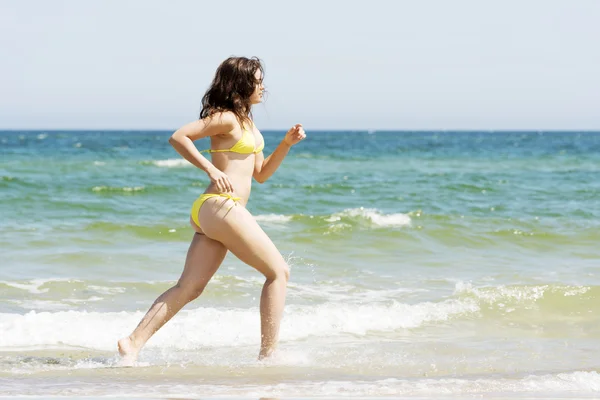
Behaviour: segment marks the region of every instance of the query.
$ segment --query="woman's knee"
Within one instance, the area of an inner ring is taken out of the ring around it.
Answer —
[[[290,273],[291,273],[289,265],[286,262],[284,270],[284,274],[286,282],[288,282],[290,278]]]
[[[179,282],[176,284],[176,288],[180,290],[183,296],[187,302],[193,301],[200,296],[203,292],[206,285],[200,284],[195,284]]]
[[[281,280],[286,282],[286,284],[289,280],[290,276],[290,269],[286,262],[280,266],[271,270],[268,274],[264,274],[268,281],[269,280]]]

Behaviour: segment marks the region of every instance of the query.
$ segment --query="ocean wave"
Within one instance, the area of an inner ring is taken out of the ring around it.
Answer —
[[[128,187],[127,186],[123,187],[101,186],[96,186],[91,189],[93,192],[108,193],[130,193],[146,191],[146,189],[144,186]]]
[[[456,283],[455,294],[456,298],[462,300],[475,300],[480,309],[482,318],[500,321],[511,326],[531,327],[535,330],[545,327],[544,333],[550,335],[561,335],[567,333],[571,336],[592,336],[600,334],[600,304],[598,300],[600,296],[600,286],[584,286],[553,284],[525,285],[505,285],[486,287],[474,287],[469,283]]]
[[[425,310],[438,316],[433,320],[442,320],[449,304],[470,311],[469,319],[483,327],[490,319],[503,324],[518,324],[522,327],[547,326],[549,334],[553,332],[557,334],[572,328],[578,331],[572,335],[587,336],[600,332],[600,302],[600,286],[587,286],[552,284],[483,286],[477,287],[467,282],[456,282],[454,293],[449,297],[430,298],[428,302],[409,305],[403,304],[426,293],[426,289],[401,287],[376,288],[363,285],[330,281],[303,283],[293,281],[288,284],[288,310],[293,321],[305,314],[322,313],[322,321],[304,322],[313,326],[333,323],[345,333],[345,317],[354,326],[346,332],[353,333],[361,332],[361,325],[366,330],[385,330],[389,315],[399,318],[400,308],[406,307],[407,319],[425,314]],[[120,301],[129,293],[133,293],[141,299],[155,296],[172,286],[176,279],[175,275],[173,280],[165,281],[118,282],[96,280],[88,281],[73,279],[0,281],[1,301],[13,308],[25,311],[60,311],[68,309],[81,311],[102,311],[115,310],[111,302]],[[228,304],[243,307],[254,304],[250,297],[257,296],[264,282],[264,278],[257,276],[243,276],[221,273],[213,278],[203,298],[209,302],[222,302],[226,297]],[[363,315],[375,315],[384,325],[379,325]],[[334,333],[318,328],[313,334]],[[553,325],[560,321],[569,323],[563,326]],[[218,307],[216,313],[229,311]],[[402,323],[398,322],[397,327],[409,327]],[[239,310],[242,314],[249,311],[245,308]],[[292,271],[295,260],[291,259]],[[348,313],[351,308],[356,314]]]
[[[381,379],[366,379],[362,377],[330,378],[313,379],[294,376],[287,379],[281,379],[267,372],[254,375],[255,381],[249,384],[248,371],[244,370],[243,381],[229,370],[228,375],[220,379],[206,379],[202,381],[185,379],[186,373],[180,368],[181,376],[163,376],[167,368],[162,368],[159,376],[154,370],[146,371],[154,375],[144,378],[138,376],[132,385],[135,369],[130,371],[128,380],[121,379],[112,374],[104,381],[89,382],[84,379],[71,380],[68,385],[53,382],[47,379],[33,384],[16,382],[3,388],[0,395],[13,396],[111,396],[149,398],[196,398],[200,392],[204,397],[245,398],[321,398],[346,397],[355,398],[412,397],[427,398],[465,396],[479,396],[499,398],[523,398],[523,396],[539,398],[595,398],[600,390],[600,374],[595,371],[576,371],[542,374],[530,374],[524,377],[512,378],[492,376],[469,378],[456,377],[438,378],[416,378],[410,379],[393,377]],[[81,369],[103,367],[108,363],[91,360],[78,363]],[[39,363],[53,363],[55,358],[35,360]],[[306,375],[305,370],[300,370],[301,375]]]
[[[407,227],[411,226],[411,218],[410,214],[394,213],[387,214],[375,209],[364,208],[349,209],[328,215],[282,214],[258,214],[253,217],[260,223],[275,225],[298,224],[306,228],[318,230],[319,235],[345,230],[360,229],[385,229]],[[146,238],[164,238],[165,233],[179,232],[175,236],[182,239],[188,240],[188,234],[191,230],[186,220],[177,219],[174,225],[133,223],[121,223],[105,221],[101,222],[95,222],[85,226],[85,230],[99,230],[109,234],[115,232],[125,232]],[[106,187],[99,187],[95,192],[105,195],[141,195],[149,192],[162,191],[163,187],[144,187],[137,191],[119,187],[112,188]],[[150,218],[148,222],[154,222]]]
[[[357,222],[368,222],[376,226],[383,227],[396,227],[409,226],[411,223],[411,219],[409,215],[400,213],[384,214],[377,209],[360,207],[360,208],[347,209],[341,212],[332,214],[331,216],[325,218],[325,221],[332,223]]]
[[[487,378],[469,379],[459,378],[421,379],[408,379],[392,378],[373,380],[364,380],[360,379],[288,382],[281,382],[268,385],[252,384],[245,383],[233,386],[227,385],[213,385],[173,386],[169,392],[172,397],[176,394],[181,397],[193,396],[193,393],[202,393],[206,396],[273,397],[298,397],[329,396],[356,397],[419,396],[478,395],[498,394],[503,397],[507,394],[559,394],[570,397],[574,394],[595,394],[600,392],[600,373],[593,371],[575,371],[566,373],[535,375],[529,375],[520,379],[498,378]],[[157,390],[149,385],[143,395],[158,395],[158,390],[164,391],[165,387]],[[140,386],[135,390],[144,390]]]
[[[26,178],[9,175],[0,176],[0,187],[13,188],[46,188],[48,184],[34,180],[30,180]],[[19,194],[23,197],[23,193],[15,193]]]
[[[53,285],[60,284],[58,285],[78,283],[83,283],[83,281],[74,279],[60,278],[54,278],[52,279],[34,279],[30,280],[8,281],[0,281],[0,285],[3,285],[25,291],[31,294],[38,294],[47,293],[50,289],[49,285]]]
[[[119,186],[99,185],[91,188],[91,191],[97,194],[102,195],[144,195],[151,194],[153,195],[173,192],[174,189],[167,186],[161,185],[153,185],[145,186],[147,185],[133,186]]]
[[[501,301],[515,301],[519,302],[536,301],[541,299],[546,295],[555,295],[559,297],[565,297],[582,295],[587,293],[592,290],[599,291],[598,287],[593,288],[589,286],[578,286],[554,284],[534,285],[519,285],[488,287],[476,288],[470,283],[458,282],[455,286],[455,294],[470,294],[480,299],[489,303],[495,303]]]
[[[406,379],[392,378],[376,380],[344,380],[277,383],[272,385],[254,385],[244,384],[233,387],[224,385],[199,385],[193,388],[189,387],[183,393],[184,388],[180,386],[178,393],[183,397],[200,392],[207,396],[218,395],[258,397],[262,396],[279,397],[327,396],[373,397],[378,396],[403,396],[458,395],[495,394],[504,395],[508,393],[515,394],[538,393],[547,395],[549,393],[555,394],[559,393],[571,397],[574,393],[593,394],[600,392],[600,373],[593,371],[577,371],[564,373],[539,375],[530,375],[520,379],[496,378],[463,379],[459,378],[424,379]]]
[[[286,309],[281,328],[281,340],[285,342],[305,339],[312,336],[329,337],[344,335],[355,335],[364,336],[374,331],[390,332],[395,330],[416,328],[426,323],[448,320],[462,314],[471,314],[478,309],[473,301],[446,300],[438,303],[426,302],[412,305],[395,302],[388,305],[344,305],[332,303],[311,306],[305,305],[290,305]],[[0,314],[0,348],[6,349],[27,347],[42,348],[50,346],[81,347],[98,350],[113,350],[117,339],[134,327],[143,316],[143,312],[97,312],[75,311],[40,312],[31,311],[24,314]],[[182,350],[195,349],[205,346],[231,346],[252,345],[259,342],[260,322],[257,308],[246,309],[206,307],[182,311],[154,337],[148,347],[173,348]]]
[[[289,215],[269,214],[264,214],[262,215],[257,215],[256,214],[255,219],[260,222],[273,223],[283,223],[291,221],[294,217]]]
[[[346,227],[350,228],[358,224],[375,226],[376,227],[399,227],[411,225],[411,218],[409,214],[397,213],[386,214],[375,208],[368,208],[361,207],[348,209],[328,215],[311,215],[297,214],[291,215],[273,214],[255,215],[256,221],[269,222],[278,222],[283,223],[291,221],[295,221],[312,224],[326,222],[329,226],[329,228],[335,230],[336,227]]]
[[[529,285],[506,285],[486,287],[474,287],[471,283],[459,282],[455,285],[455,294],[461,296],[470,296],[475,297],[484,302],[491,304],[502,302],[530,303],[545,299],[555,298],[557,299],[573,297],[578,297],[581,299],[595,299],[600,296],[600,287],[596,286],[584,286],[553,284]]]
[[[72,304],[80,304],[84,307],[79,310],[90,311],[88,302],[106,301],[99,305],[103,311],[114,310],[113,301],[120,301],[133,293],[141,298],[152,298],[175,284],[177,276],[173,275],[173,280],[155,281],[114,281],[63,279],[0,281],[0,304],[6,302],[16,309],[27,311],[58,311],[72,308]],[[365,305],[407,300],[416,293],[423,293],[425,289],[400,287],[389,289],[380,289],[356,286],[329,280],[310,284],[292,281],[288,285],[288,305],[296,303],[307,304],[339,303]],[[229,302],[235,301],[239,305],[249,304],[248,297],[259,293],[265,281],[261,276],[247,276],[229,275],[222,272],[211,278],[210,287],[203,295],[203,301],[221,301],[225,299]],[[288,261],[293,271],[297,267],[293,256]]]
[[[153,160],[147,161],[142,161],[141,164],[144,165],[153,165],[159,167],[170,168],[189,167],[193,164],[182,158],[178,159]]]

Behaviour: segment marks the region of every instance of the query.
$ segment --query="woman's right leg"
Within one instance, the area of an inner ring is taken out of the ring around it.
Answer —
[[[199,296],[221,264],[226,254],[227,250],[224,245],[202,234],[196,233],[193,238],[188,251],[183,273],[176,285],[172,287],[158,297],[135,329],[129,336],[118,341],[119,352],[127,362],[135,361],[139,352],[148,339],[180,310],[186,304]]]
[[[200,211],[200,221],[206,234],[224,244],[226,248],[242,261],[256,269],[264,275],[266,279],[262,292],[260,304],[261,322],[261,347],[259,355],[260,359],[269,356],[274,350],[277,344],[280,324],[285,302],[286,288],[289,277],[289,267],[276,247],[246,208],[239,205],[231,207],[234,203],[230,200],[207,201]]]

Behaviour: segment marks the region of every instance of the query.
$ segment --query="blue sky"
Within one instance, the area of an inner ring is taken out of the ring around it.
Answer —
[[[253,111],[258,127],[264,129],[283,129],[299,122],[312,129],[600,129],[600,0],[410,1],[260,1],[134,1],[128,0],[64,1],[0,0],[0,129],[173,129],[197,117],[201,98],[219,63],[230,55],[258,56],[265,62],[268,100]]]

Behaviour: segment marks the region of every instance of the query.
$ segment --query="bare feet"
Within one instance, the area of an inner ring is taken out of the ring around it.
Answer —
[[[118,341],[118,349],[120,354],[122,358],[122,366],[133,366],[137,359],[140,350],[134,343],[132,339],[128,335],[128,337],[123,338]]]
[[[260,361],[268,359],[273,357],[275,349],[276,348],[272,348],[268,349],[261,349],[261,351],[259,353],[258,360]]]

